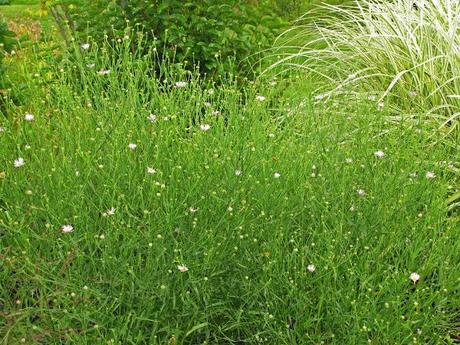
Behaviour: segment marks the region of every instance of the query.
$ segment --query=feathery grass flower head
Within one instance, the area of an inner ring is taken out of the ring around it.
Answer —
[[[61,231],[64,233],[69,233],[74,231],[74,227],[72,225],[66,224],[61,227]]]
[[[102,69],[98,71],[97,74],[100,75],[107,75],[111,73],[111,72],[110,70],[106,70]]]
[[[24,120],[27,121],[34,121],[34,115],[30,113],[26,113],[24,116]]]
[[[182,273],[184,273],[188,271],[188,267],[186,265],[182,264],[178,265],[177,264],[177,269]]]
[[[207,131],[212,127],[208,124],[202,124],[201,126],[200,124],[200,129],[203,131]]]
[[[410,277],[410,279],[415,285],[420,279],[420,275],[416,272],[412,272],[414,273],[411,273],[409,279]]]
[[[436,174],[433,172],[429,171],[425,173],[427,174],[425,175],[427,179],[432,179],[436,177]]]
[[[23,158],[22,157],[18,157],[15,161],[14,159],[14,167],[18,168],[24,166],[25,164],[25,162]]]
[[[381,150],[377,150],[379,151],[374,152],[375,157],[379,158],[383,158],[385,155],[385,153]]]
[[[366,191],[362,189],[357,189],[357,191],[356,191],[359,196],[364,196],[366,195]]]

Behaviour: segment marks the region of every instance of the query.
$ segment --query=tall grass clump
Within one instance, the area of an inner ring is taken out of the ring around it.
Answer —
[[[285,81],[260,80],[241,89],[232,80],[209,86],[197,73],[134,51],[129,39],[100,47],[86,43],[55,63],[51,82],[39,74],[31,88],[42,88],[24,106],[9,105],[8,117],[0,117],[0,338],[1,344],[90,344],[221,345],[400,344],[451,344],[458,338],[460,265],[458,223],[449,217],[444,203],[450,180],[440,163],[448,156],[441,144],[427,151],[426,127],[401,126],[401,131],[390,130],[371,104],[350,101],[337,108],[326,102],[312,104],[307,78],[288,88]]]
[[[416,112],[426,118],[438,120],[451,133],[459,127],[460,89],[460,37],[458,33],[460,22],[460,0],[397,0],[391,1],[369,0],[359,0],[340,6],[324,4],[300,19],[297,26],[285,33],[283,37],[290,37],[283,43],[283,49],[289,48],[274,66],[303,68],[320,74],[328,80],[326,92],[318,98],[346,91],[365,93],[381,107],[385,105],[391,106],[393,110],[409,114]],[[315,20],[311,22],[312,13]]]

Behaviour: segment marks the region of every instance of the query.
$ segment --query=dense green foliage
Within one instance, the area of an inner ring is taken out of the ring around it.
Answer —
[[[61,28],[61,32],[66,32],[63,26],[68,24],[71,30],[83,43],[87,40],[101,42],[106,34],[113,38],[135,35],[140,31],[150,35],[150,44],[155,46],[160,56],[173,56],[177,61],[186,62],[191,70],[197,64],[202,73],[213,74],[222,71],[242,71],[248,74],[259,57],[256,52],[270,46],[282,27],[286,24],[267,1],[258,1],[253,3],[237,0],[206,0],[202,1],[186,0],[149,1],[141,0],[129,1],[83,0],[61,0],[50,7]]]
[[[309,80],[262,81],[239,89],[229,82],[208,90],[195,74],[185,81],[183,72],[162,64],[162,78],[149,76],[153,60],[131,54],[129,42],[122,42],[114,48],[101,49],[93,58],[94,68],[79,54],[58,67],[54,83],[45,85],[43,96],[31,98],[27,107],[14,109],[15,115],[2,122],[0,165],[3,170],[0,182],[0,245],[1,251],[0,296],[7,322],[0,326],[5,343],[36,342],[40,344],[260,344],[413,344],[449,344],[459,304],[460,256],[458,225],[447,213],[445,199],[451,177],[443,163],[451,157],[442,145],[431,147],[431,126],[405,121],[395,125],[369,101],[315,102]],[[75,69],[81,70],[82,78],[74,78]]]
[[[460,175],[460,154],[449,124],[440,131],[437,116],[419,116],[429,108],[401,86],[391,89],[398,97],[383,97],[382,87],[361,82],[367,68],[389,68],[410,60],[361,43],[358,36],[350,35],[366,53],[354,64],[354,58],[321,40],[312,43],[303,30],[290,31],[287,41],[305,48],[287,56],[280,68],[305,67],[292,73],[272,74],[276,67],[243,84],[239,78],[248,74],[244,59],[266,44],[218,41],[226,49],[218,58],[208,57],[216,48],[204,33],[219,41],[226,22],[245,32],[237,23],[262,23],[257,13],[279,13],[280,9],[305,10],[312,4],[306,0],[279,0],[241,3],[217,18],[222,7],[200,8],[200,4],[216,5],[216,1],[187,3],[188,13],[173,0],[162,4],[170,9],[157,24],[177,25],[172,39],[158,35],[156,46],[147,27],[124,19],[149,23],[160,9],[154,1],[151,13],[140,1],[93,2],[86,13],[67,2],[51,7],[60,24],[68,20],[71,30],[60,27],[66,46],[49,25],[40,26],[35,20],[50,22],[37,0],[19,0],[34,6],[9,6],[8,18],[14,31],[31,39],[14,47],[17,53],[4,58],[13,92],[21,95],[21,101],[5,101],[6,116],[0,116],[0,344],[48,345],[362,345],[454,345],[460,338],[460,216],[460,192],[455,183]],[[431,65],[431,77],[423,75],[426,88],[434,86],[444,69]],[[347,34],[333,23],[341,16],[334,12],[319,30],[335,28],[337,36]],[[381,39],[389,52],[404,41]],[[198,46],[181,44],[183,36],[205,44]],[[432,42],[426,52],[447,47],[444,42]],[[191,67],[196,61],[205,75]],[[239,69],[242,74],[220,73]]]
[[[7,85],[5,79],[5,69],[3,64],[3,60],[5,52],[9,52],[15,42],[14,38],[14,34],[9,30],[6,22],[0,18],[0,111],[2,110],[3,104],[4,93],[5,93],[4,89]]]

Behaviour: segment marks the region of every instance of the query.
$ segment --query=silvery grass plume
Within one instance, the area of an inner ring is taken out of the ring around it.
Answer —
[[[460,19],[460,0],[356,0],[346,5],[331,5],[325,4],[301,17],[293,27],[281,35],[278,42],[282,41],[278,61],[270,67],[284,69],[300,68],[320,75],[327,80],[326,92],[322,91],[316,100],[320,101],[345,91],[360,95],[365,99],[375,99],[376,107],[382,108],[391,103],[392,108],[402,112],[411,110],[423,115],[425,120],[434,119],[450,134],[459,127],[460,89],[460,38],[458,34]],[[313,22],[308,19],[315,18]]]

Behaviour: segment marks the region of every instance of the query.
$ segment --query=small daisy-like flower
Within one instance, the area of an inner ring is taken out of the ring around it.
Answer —
[[[242,171],[240,170],[236,170],[235,173],[236,176],[241,176],[242,175]]]
[[[346,160],[346,163],[350,164],[353,163],[353,159],[351,158],[346,158],[345,162]]]
[[[156,173],[156,170],[152,167],[147,167],[147,173],[152,175]]]
[[[316,270],[316,269],[315,265],[311,264],[310,263],[307,267],[307,270],[312,273]]]
[[[189,210],[191,214],[192,212],[192,214],[197,212],[199,210],[196,208],[190,207]]]
[[[268,136],[270,138],[274,138],[275,136],[275,134],[271,133],[269,133]]]
[[[382,150],[377,150],[379,151],[374,152],[374,156],[378,158],[382,158],[386,155],[385,154]]]
[[[432,179],[436,177],[435,173],[430,171],[428,171],[425,176],[426,176],[427,179]]]
[[[81,48],[84,50],[88,50],[90,48],[90,44],[89,43],[85,43],[81,45]]]
[[[359,196],[365,196],[366,194],[365,190],[361,189],[357,189],[357,191],[356,191]]]
[[[420,277],[420,275],[418,273],[414,272],[412,274],[411,272],[409,279],[410,277],[410,281],[411,279],[414,284],[415,284],[419,281]]]
[[[259,96],[256,96],[256,100],[259,100],[257,101],[262,102],[266,100],[266,97],[261,95],[257,95]]]
[[[72,225],[66,224],[61,227],[61,231],[64,233],[69,233],[74,231],[74,227]]]
[[[30,113],[26,113],[24,116],[24,120],[27,121],[34,121],[34,115]]]
[[[111,216],[115,214],[116,210],[114,207],[111,207],[107,212],[106,210],[106,214],[109,216]]]
[[[150,121],[153,122],[157,120],[157,116],[153,114],[151,114],[146,118]]]
[[[178,265],[177,264],[177,269],[182,273],[184,273],[188,271],[188,267],[186,265],[182,264]]]
[[[178,88],[182,88],[186,87],[187,83],[184,81],[179,81],[175,83],[175,86]]]
[[[25,164],[24,158],[20,157],[15,160],[14,161],[14,167],[18,168],[24,166]]]
[[[100,75],[107,75],[111,73],[111,72],[110,70],[106,70],[102,69],[98,71],[97,74]]]
[[[202,124],[201,126],[200,124],[200,129],[203,131],[207,131],[212,127],[208,124]]]
[[[277,172],[274,173],[274,178],[280,178],[281,174]]]
[[[130,143],[128,146],[129,149],[134,150],[136,149],[137,145],[133,143]]]

